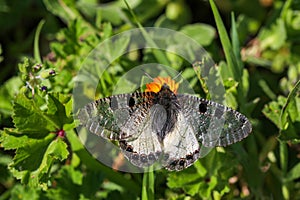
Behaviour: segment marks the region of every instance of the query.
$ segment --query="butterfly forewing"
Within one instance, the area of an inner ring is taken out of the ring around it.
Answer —
[[[139,124],[139,120],[144,117],[145,110],[147,111],[150,106],[151,108],[151,93],[135,93],[131,94],[125,94],[115,95],[97,100],[86,105],[85,107],[81,109],[78,116],[82,124],[90,130],[91,132],[104,138],[107,138],[113,140],[118,140],[124,137],[125,138],[131,137],[136,133],[131,129],[134,129],[135,124]],[[127,124],[134,124],[134,125],[130,126]]]
[[[83,108],[80,111],[78,117],[80,120],[81,124],[83,124],[90,131],[95,134],[104,138],[109,138],[113,140],[118,138],[119,137],[120,127],[117,125],[112,108],[110,106],[111,99],[109,96],[108,98],[104,98],[88,104]],[[121,94],[120,97],[121,99]]]
[[[189,120],[195,130],[197,139],[201,143],[205,146],[209,147],[220,146],[226,146],[236,142],[240,141],[249,135],[252,129],[251,125],[248,119],[243,115],[238,112],[220,104],[201,98],[195,96],[184,94],[179,94],[178,99],[182,107],[182,111]]]

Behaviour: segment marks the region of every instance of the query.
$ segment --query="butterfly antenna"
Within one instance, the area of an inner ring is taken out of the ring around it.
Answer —
[[[148,73],[143,69],[141,69],[147,77],[151,79],[153,82],[154,80],[154,78]]]
[[[172,78],[174,80],[181,76],[182,72],[183,71],[180,72],[175,76]]]
[[[175,79],[174,80],[178,78],[182,73],[182,71],[180,72],[174,77],[171,79]]]

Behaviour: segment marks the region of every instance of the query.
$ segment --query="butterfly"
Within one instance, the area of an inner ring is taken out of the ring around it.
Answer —
[[[197,159],[201,157],[201,149],[219,146],[226,146],[240,141],[249,135],[252,130],[251,122],[242,114],[230,108],[212,101],[201,98],[188,94],[178,94],[177,91],[179,82],[177,83],[169,77],[155,77],[151,83],[147,84],[145,92],[137,92],[126,94],[115,95],[99,99],[84,106],[79,112],[78,116],[81,123],[84,126],[91,132],[103,138],[117,141],[125,157],[134,165],[140,167],[147,167],[159,163],[163,167],[171,171],[175,170],[180,171],[192,165]]]

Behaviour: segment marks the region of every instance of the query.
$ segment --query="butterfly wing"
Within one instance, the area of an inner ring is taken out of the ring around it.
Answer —
[[[144,113],[147,108],[151,106],[152,102],[150,97],[151,93],[143,94],[145,93],[134,93],[132,94],[125,94],[115,95],[97,100],[88,104],[79,111],[78,117],[82,125],[89,129],[89,131],[97,135],[107,139],[114,140],[119,140],[122,138],[138,137],[139,131],[131,131],[137,123],[137,116],[133,113]],[[128,124],[131,120],[135,120],[135,124],[130,127],[127,127],[126,132],[122,131]],[[141,118],[145,117],[145,114],[138,117]]]
[[[153,97],[154,93],[150,92],[144,93],[122,94],[96,100],[96,101],[86,105],[83,109],[81,109],[78,116],[82,124],[91,132],[97,135],[110,140],[118,140],[120,146],[128,160],[135,165],[139,167],[143,167],[151,165],[159,158],[159,154],[161,151],[161,144],[159,143],[156,131],[161,129],[165,116],[162,109],[153,104]]]
[[[190,125],[196,133],[197,140],[205,147],[226,146],[240,141],[251,133],[252,129],[251,123],[249,121],[245,116],[238,112],[230,108],[214,102],[205,99],[190,95],[184,94],[178,95],[178,100],[180,104],[182,109],[181,109]]]

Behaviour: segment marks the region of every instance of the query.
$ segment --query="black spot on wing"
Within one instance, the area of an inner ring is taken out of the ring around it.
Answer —
[[[200,113],[205,113],[207,110],[207,103],[205,102],[201,102],[199,105],[199,109]]]
[[[129,107],[133,107],[135,104],[135,99],[131,96],[129,99],[128,105]]]
[[[240,141],[246,137],[251,133],[252,129],[251,123],[249,121],[244,115],[232,109],[221,104],[191,95],[184,94],[177,95],[182,109],[185,115],[189,122],[189,124],[195,131],[198,142],[202,144],[207,147],[222,146],[226,146]]]

